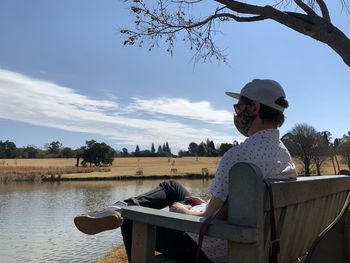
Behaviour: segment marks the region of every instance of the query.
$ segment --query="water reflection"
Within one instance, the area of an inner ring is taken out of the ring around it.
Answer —
[[[45,183],[39,184],[22,183],[0,184],[0,262],[8,263],[15,262],[93,262],[107,252],[112,246],[122,242],[120,230],[106,232],[93,236],[85,235],[76,230],[73,221],[74,216],[83,212],[96,210],[102,207],[107,206],[116,201],[140,194],[158,185],[160,181],[156,180],[140,180],[136,181],[112,181],[78,182]],[[206,193],[210,181],[204,180],[179,180],[192,193],[198,195]]]

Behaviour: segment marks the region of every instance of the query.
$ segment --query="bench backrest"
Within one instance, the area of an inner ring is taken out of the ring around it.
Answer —
[[[278,257],[280,262],[297,262],[305,256],[307,251],[320,232],[326,228],[337,216],[345,203],[350,187],[350,176],[313,176],[300,178],[292,181],[277,181],[272,184],[277,232],[280,239],[281,250]],[[228,221],[233,224],[257,229],[256,243],[250,244],[229,242],[229,256],[233,262],[268,262],[270,242],[270,224],[268,195],[263,177],[258,167],[254,165],[245,163],[240,163],[233,166],[230,172],[229,208]]]

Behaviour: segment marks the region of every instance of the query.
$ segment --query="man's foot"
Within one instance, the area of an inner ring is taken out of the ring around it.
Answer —
[[[122,219],[120,212],[121,208],[127,206],[127,204],[123,202],[118,202],[109,207],[102,210],[80,215],[74,218],[74,222],[76,227],[82,232],[86,234],[93,235],[104,231],[109,230],[115,229],[121,226],[123,222],[123,217]]]

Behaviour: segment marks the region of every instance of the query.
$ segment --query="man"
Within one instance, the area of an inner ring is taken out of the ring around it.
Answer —
[[[167,181],[162,183],[156,188],[149,192],[139,196],[125,200],[126,205],[139,205],[159,209],[169,206],[171,211],[198,216],[208,217],[223,206],[225,200],[228,195],[228,179],[230,167],[239,162],[248,162],[257,165],[260,169],[264,177],[275,178],[296,177],[295,166],[288,151],[280,140],[278,128],[283,124],[285,117],[283,113],[288,104],[283,88],[276,81],[256,79],[244,86],[240,93],[226,92],[228,96],[238,99],[238,103],[234,105],[234,123],[239,132],[248,137],[243,143],[228,150],[220,161],[217,171],[209,190],[211,198],[208,203],[197,197],[191,196],[181,185],[174,181]],[[132,231],[132,222],[127,220],[123,222],[116,206],[102,211],[79,216],[75,218],[75,223],[78,229],[87,234],[94,234],[105,230],[117,228],[121,225],[123,238],[129,260],[130,260]],[[162,228],[157,228],[156,250],[168,255],[183,262],[195,262],[197,247],[196,236],[179,231]],[[223,262],[227,261],[226,248],[226,241],[206,237],[203,242],[202,251],[199,262]],[[226,215],[225,211],[218,215],[220,219],[225,219]]]

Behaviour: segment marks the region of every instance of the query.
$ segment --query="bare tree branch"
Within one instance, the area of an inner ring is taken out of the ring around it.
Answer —
[[[303,10],[309,15],[312,16],[317,16],[316,12],[310,7],[301,0],[294,0],[295,3]]]
[[[328,9],[324,1],[322,0],[316,0],[316,1],[320,7],[322,13],[322,17],[327,21],[330,23],[331,23],[331,20]]]
[[[350,67],[350,39],[340,30],[332,24],[328,8],[324,0],[274,0],[275,4],[262,6],[234,0],[215,0],[211,1],[221,5],[213,9],[213,12],[201,18],[192,17],[193,6],[198,6],[202,3],[206,5],[208,1],[200,0],[152,0],[152,8],[148,0],[124,0],[131,4],[131,10],[135,17],[135,30],[123,29],[120,32],[128,37],[124,43],[126,45],[133,45],[137,43],[140,47],[144,45],[146,41],[150,43],[149,50],[155,47],[166,46],[166,50],[172,54],[176,40],[180,36],[182,40],[190,45],[190,49],[194,51],[196,61],[214,58],[222,61],[226,61],[226,57],[216,44],[214,38],[218,31],[216,25],[220,22],[232,21],[243,22],[252,22],[270,19],[286,26],[300,33],[322,42],[328,45],[341,56],[346,64]],[[289,11],[287,7],[292,4],[297,6],[303,10],[303,12],[295,12]],[[350,8],[349,4],[350,0],[339,0],[343,8],[349,12]],[[319,7],[321,12],[315,13]]]
[[[242,14],[246,14],[263,15],[264,11],[264,7],[255,5],[253,5],[237,1],[227,0],[213,0],[215,1],[226,6],[227,8]]]

